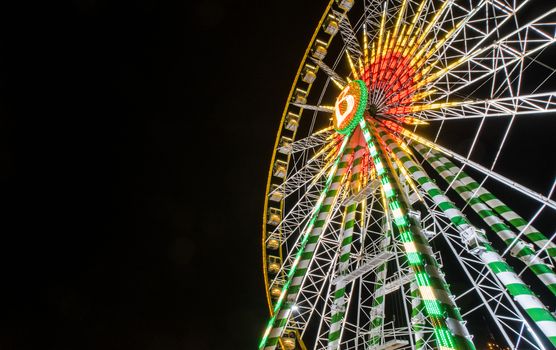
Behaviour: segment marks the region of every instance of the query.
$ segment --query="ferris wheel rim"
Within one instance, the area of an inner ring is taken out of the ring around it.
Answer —
[[[271,316],[274,316],[272,305],[272,301],[270,293],[270,286],[268,274],[267,261],[267,218],[269,205],[268,204],[268,196],[269,196],[273,173],[273,168],[276,157],[285,119],[289,109],[290,101],[300,77],[304,65],[310,53],[311,48],[313,45],[324,21],[335,0],[330,0],[327,5],[321,18],[318,23],[303,55],[293,81],[283,110],[275,140],[267,177],[267,185],[266,185],[262,218],[262,265],[264,285],[268,309]],[[301,337],[297,337],[303,350],[307,350]],[[282,249],[280,245],[279,250],[280,259],[282,257]]]

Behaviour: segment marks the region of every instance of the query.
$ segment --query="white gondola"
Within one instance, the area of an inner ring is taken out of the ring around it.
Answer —
[[[326,20],[323,24],[323,28],[326,33],[331,35],[335,35],[338,31],[339,29],[339,25],[335,17],[331,14],[329,14]]]
[[[327,53],[327,43],[319,39],[317,39],[312,49],[312,53],[311,53],[313,57],[319,60],[323,60],[326,57]]]
[[[275,274],[278,273],[281,267],[281,259],[279,256],[275,256],[269,255],[268,258],[268,272]]]
[[[312,84],[316,78],[316,73],[315,73],[317,68],[315,66],[308,64],[306,64],[303,70],[302,76],[302,80],[307,83],[310,84]]]
[[[267,224],[271,225],[276,226],[280,223],[281,219],[281,210],[278,208],[276,208],[270,207],[268,211],[268,219]]]
[[[285,127],[287,130],[294,131],[294,132],[297,130],[299,123],[300,116],[292,112],[288,112],[285,122]]]

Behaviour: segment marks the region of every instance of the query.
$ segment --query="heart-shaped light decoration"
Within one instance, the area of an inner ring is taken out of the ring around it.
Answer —
[[[360,80],[354,80],[347,85],[342,91],[338,97],[335,104],[334,125],[337,132],[341,134],[349,134],[357,125],[363,116],[364,111],[367,103],[368,93],[364,82]]]

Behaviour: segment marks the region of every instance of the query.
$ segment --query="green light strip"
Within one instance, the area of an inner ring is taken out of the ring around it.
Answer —
[[[399,202],[396,198],[396,194],[390,180],[387,172],[383,165],[376,147],[364,117],[359,123],[371,154],[372,159],[386,196],[388,206],[392,213],[395,224],[404,242],[404,246],[409,263],[416,275],[416,279],[425,308],[434,328],[436,341],[439,347],[450,349],[458,349],[456,342],[451,332],[447,329],[442,305],[436,298],[432,292],[424,293],[427,289],[432,290],[432,285],[425,271],[424,263],[418,252],[408,251],[407,246],[412,247],[412,250],[416,250],[415,242],[411,231],[408,224],[409,222],[406,215],[402,210]]]
[[[281,308],[287,293],[287,291],[291,284],[298,265],[300,261],[311,232],[321,210],[322,204],[326,197],[330,186],[332,183],[339,165],[339,164],[349,140],[349,136],[345,136],[339,151],[339,154],[329,174],[323,190],[316,204],[314,211],[307,227],[303,235],[302,241],[291,268],[287,275],[288,280],[284,285],[282,289],[281,294],[273,310],[273,315],[270,319],[262,339],[259,345],[259,349],[265,347],[269,335],[277,318],[278,312]]]
[[[417,284],[414,280],[410,284],[410,294],[412,298],[411,304],[412,306],[412,313],[411,311],[413,333],[415,338],[415,350],[420,350],[424,349],[425,345],[425,335],[424,331],[425,325],[423,312],[424,304],[420,297]]]

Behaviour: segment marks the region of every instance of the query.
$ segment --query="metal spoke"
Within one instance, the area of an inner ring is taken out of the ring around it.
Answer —
[[[442,108],[438,110],[433,110],[421,113],[420,118],[428,122],[435,121],[480,118],[504,117],[513,116],[536,115],[556,112],[556,92],[544,93],[492,99],[460,102],[453,106]]]

